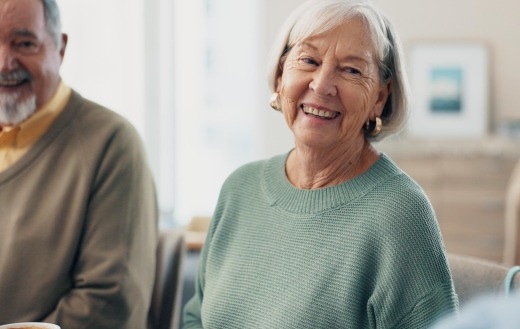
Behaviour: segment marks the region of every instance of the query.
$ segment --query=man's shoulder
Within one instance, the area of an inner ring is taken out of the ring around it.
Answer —
[[[84,134],[90,136],[109,136],[115,133],[124,134],[127,138],[136,139],[140,138],[134,126],[125,118],[121,115],[103,105],[89,99],[85,98],[78,92],[72,90],[71,96],[65,108],[62,123],[57,125],[62,129],[66,126],[70,126],[73,134]]]
[[[85,98],[80,94],[73,90],[71,96],[65,108],[76,112],[76,119],[81,119],[85,123],[91,122],[96,125],[117,124],[121,124],[126,125],[130,124],[124,117],[103,105],[89,99]]]

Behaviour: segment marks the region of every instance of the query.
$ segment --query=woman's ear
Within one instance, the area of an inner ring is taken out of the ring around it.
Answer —
[[[374,103],[373,113],[371,113],[371,117],[375,118],[381,116],[386,103],[391,93],[391,80],[389,80],[389,81],[380,86],[378,93],[377,99],[375,105]]]
[[[275,92],[280,92],[280,88],[282,79],[282,73],[280,70],[280,72],[276,79],[274,88]]]

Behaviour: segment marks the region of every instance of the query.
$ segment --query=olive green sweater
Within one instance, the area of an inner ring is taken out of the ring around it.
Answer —
[[[287,154],[244,166],[231,175],[224,184],[201,257],[196,293],[184,309],[184,328],[249,328],[293,328],[297,329],[364,328],[427,328],[440,317],[457,311],[458,303],[446,259],[444,246],[432,207],[423,191],[384,154],[369,170],[356,178],[333,187],[313,190],[301,190],[292,186],[286,178],[284,167]]]
[[[47,131],[25,155],[0,174],[0,324],[31,321],[57,322],[63,329],[144,329],[147,325],[147,317],[154,281],[157,226],[157,208],[154,186],[142,144],[136,131],[125,119],[73,92],[67,105]]]

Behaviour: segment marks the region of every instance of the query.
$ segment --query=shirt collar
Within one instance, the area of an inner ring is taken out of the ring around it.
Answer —
[[[51,100],[26,120],[17,126],[12,127],[11,129],[19,129],[17,136],[16,146],[22,148],[32,144],[41,136],[45,133],[55,119],[64,109],[69,99],[71,93],[71,89],[65,85],[61,80],[55,94]]]

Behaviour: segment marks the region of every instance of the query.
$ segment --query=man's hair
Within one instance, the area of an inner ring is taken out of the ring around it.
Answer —
[[[61,22],[59,8],[55,0],[41,0],[43,7],[47,30],[57,46],[60,47],[62,39],[61,38]]]

